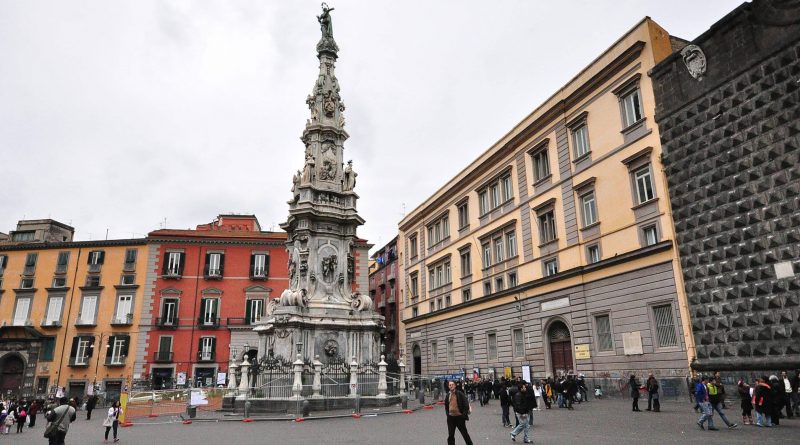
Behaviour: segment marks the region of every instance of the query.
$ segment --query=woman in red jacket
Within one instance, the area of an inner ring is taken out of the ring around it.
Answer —
[[[758,379],[753,398],[753,405],[756,411],[757,418],[756,425],[762,427],[772,427],[771,418],[772,403],[771,396],[771,388],[767,381],[767,376],[763,376]]]

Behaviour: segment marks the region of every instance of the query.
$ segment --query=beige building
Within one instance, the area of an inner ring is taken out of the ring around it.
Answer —
[[[694,350],[676,249],[665,177],[662,172],[658,130],[653,119],[654,101],[648,70],[683,44],[646,17],[514,128],[401,221],[399,239],[402,288],[402,341],[410,371],[429,376],[479,372],[483,376],[507,373],[537,377],[572,372],[585,374],[591,382],[620,392],[618,382],[635,373],[642,379],[650,371],[660,377],[666,394],[679,392]]]

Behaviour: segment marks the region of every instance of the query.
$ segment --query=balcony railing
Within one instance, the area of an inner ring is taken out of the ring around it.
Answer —
[[[107,356],[105,360],[105,365],[111,367],[121,366],[125,366],[125,362],[126,358],[125,356]]]
[[[220,324],[220,317],[214,318],[200,317],[197,321],[197,327],[214,328],[218,328]]]
[[[165,274],[163,274],[162,278],[167,279],[180,279],[181,275],[179,271],[177,270],[167,270]]]
[[[257,270],[253,271],[250,277],[253,280],[266,280],[267,276],[266,271],[262,269],[263,270]]]
[[[90,357],[86,356],[82,356],[84,357],[70,357],[69,361],[68,366],[73,367],[88,367],[89,365]]]
[[[89,264],[88,271],[91,273],[97,273],[101,271],[102,266],[103,265],[98,263],[96,264]]]
[[[179,322],[177,318],[156,318],[155,325],[161,328],[166,329],[177,329]]]
[[[110,324],[113,326],[128,326],[133,324],[133,314],[129,314],[124,318],[116,318],[112,319]]]
[[[153,362],[158,363],[171,363],[173,360],[173,352],[169,351],[156,351],[153,355]]]
[[[43,328],[57,328],[61,327],[61,321],[59,320],[49,320],[45,319],[44,321],[43,319],[40,325]]]
[[[211,362],[215,361],[215,351],[204,351],[200,350],[202,351],[198,351],[198,356],[197,360],[200,362]]]
[[[206,273],[205,278],[209,280],[221,280],[222,278],[222,274],[220,269],[215,269],[217,270],[210,270]]]

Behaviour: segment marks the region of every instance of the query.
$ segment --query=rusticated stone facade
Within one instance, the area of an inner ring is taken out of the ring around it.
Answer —
[[[655,110],[663,147],[663,161],[669,181],[670,197],[697,352],[694,370],[748,370],[800,367],[800,62],[800,1],[787,1],[759,1],[743,4],[711,27],[683,51],[675,53],[651,70],[657,106]]]

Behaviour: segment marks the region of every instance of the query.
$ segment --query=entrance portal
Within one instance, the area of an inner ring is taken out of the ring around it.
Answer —
[[[422,372],[421,367],[422,364],[421,359],[421,350],[419,345],[415,344],[412,349],[413,365],[413,373],[417,376],[421,375]]]
[[[8,354],[0,363],[0,394],[6,396],[10,394],[19,395],[23,385],[24,363],[20,356],[13,354]]]
[[[563,375],[573,370],[573,362],[571,342],[571,335],[569,329],[563,321],[555,321],[550,327],[548,332],[552,369],[554,376]]]

